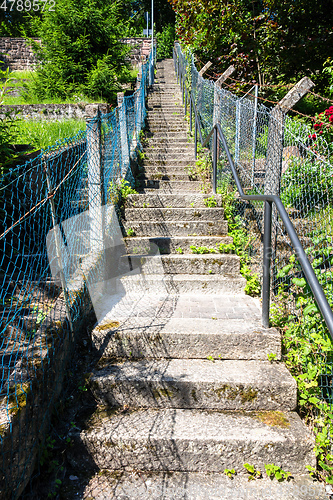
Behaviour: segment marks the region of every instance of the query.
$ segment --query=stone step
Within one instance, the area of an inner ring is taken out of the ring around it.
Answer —
[[[302,476],[295,476],[292,480],[283,482],[273,481],[263,474],[267,478],[254,481],[250,481],[245,477],[235,477],[231,480],[224,473],[176,472],[136,472],[112,471],[103,469],[102,473],[97,473],[91,477],[88,484],[84,485],[83,499],[106,500],[111,498],[124,499],[130,499],[141,498],[145,500],[182,500],[186,499],[197,500],[205,499],[220,500],[329,500],[323,483],[314,482],[310,477]],[[62,496],[64,500],[73,500],[73,484],[68,497],[62,487]],[[81,471],[79,466],[74,472],[80,476]],[[84,482],[82,477],[79,490]]]
[[[157,170],[152,166],[148,171],[143,172],[137,179],[142,181],[146,180],[151,181],[171,181],[169,182],[175,181],[179,182],[184,181],[199,181],[198,176],[188,174],[183,172],[178,174],[177,172],[173,173],[161,172]],[[163,166],[159,168],[164,168]]]
[[[217,221],[207,221],[203,220],[197,221],[181,221],[177,220],[157,221],[135,221],[131,220],[122,222],[126,231],[130,228],[135,232],[135,236],[189,236],[193,235],[198,236],[198,235],[213,236],[226,236],[228,229],[227,222],[223,220]]]
[[[243,292],[247,281],[241,276],[235,278],[212,274],[204,275],[185,274],[165,275],[157,275],[155,273],[151,275],[126,276],[118,279],[117,286],[117,292],[122,293],[130,293],[139,289],[144,293],[188,294],[196,293],[214,295],[237,293]]]
[[[154,134],[159,133],[164,133],[168,134],[173,133],[181,133],[186,134],[187,130],[186,124],[184,123],[178,125],[176,124],[167,124],[166,123],[159,125],[153,124],[149,124],[147,125],[147,129],[149,132]]]
[[[129,361],[109,365],[102,369],[98,367],[93,373],[90,379],[90,384],[94,395],[100,404],[112,406],[122,406],[127,405],[133,408],[193,408],[244,411],[290,411],[295,410],[297,402],[297,387],[295,379],[291,376],[284,364],[278,363],[271,364],[267,361],[233,360],[173,359],[169,360],[151,360]]]
[[[223,244],[231,244],[233,240],[231,237],[225,236],[216,236],[212,237],[206,236],[191,236],[189,237],[128,237],[124,238],[126,247],[129,254],[136,253],[146,253],[159,251],[161,255],[178,253],[182,254],[193,253],[190,247],[192,246],[197,247],[218,248],[218,245]]]
[[[181,166],[185,167],[189,166],[195,166],[196,164],[194,157],[194,155],[190,155],[189,157],[184,159],[174,158],[167,158],[163,159],[159,157],[153,158],[146,157],[144,160],[143,166],[145,167],[150,166],[159,166],[174,167]]]
[[[107,320],[109,327],[99,326],[92,331],[92,339],[94,347],[103,354],[103,358],[108,362],[108,357],[160,359],[158,358],[189,359],[207,359],[209,355],[213,359],[246,360],[268,360],[268,354],[276,356],[276,360],[281,360],[281,345],[280,334],[275,328],[265,329],[261,326],[259,321],[252,318],[239,319],[242,314],[238,313],[238,319],[227,318],[229,311],[225,313],[225,318],[221,318],[222,313],[214,312],[214,316],[199,317],[201,311],[195,306],[193,312],[183,307],[183,313],[185,317],[159,317],[155,319],[146,317],[131,317],[120,323],[121,319],[117,314],[118,322]],[[222,302],[226,304],[226,297],[221,297]],[[219,301],[218,295],[214,300]],[[242,315],[247,316],[245,311]]]
[[[238,475],[248,476],[243,464],[248,463],[263,472],[266,465],[272,463],[293,474],[303,474],[307,472],[306,466],[315,467],[314,438],[296,413],[270,412],[257,412],[243,413],[207,410],[167,409],[144,409],[117,413],[97,410],[91,419],[89,429],[80,431],[74,428],[71,434],[73,453],[80,457],[83,469],[96,470],[96,466],[102,469],[121,470],[220,472],[233,467]]]
[[[200,192],[202,185],[202,183],[198,181],[178,181],[156,180],[145,180],[140,182],[141,191],[147,194],[158,189],[159,193],[164,192],[168,193],[185,192],[193,191],[196,192]]]
[[[194,151],[194,144],[189,143],[183,144],[172,143],[169,145],[164,142],[161,146],[153,145],[149,146],[145,144],[143,148],[144,153],[149,156],[154,155],[161,155],[165,156],[165,155],[178,157],[180,155],[192,155],[193,159]]]
[[[167,105],[163,103],[149,103],[148,108],[150,107],[154,108],[148,112],[146,119],[148,123],[165,121],[172,122],[178,122],[182,121],[182,123],[186,125],[184,109],[181,105]]]
[[[154,134],[154,136],[149,136],[145,138],[149,146],[159,145],[159,147],[166,147],[170,148],[176,145],[179,147],[183,147],[183,145],[194,147],[194,143],[190,142],[188,136],[184,134],[180,135],[175,135],[177,134],[172,135],[168,134],[167,136],[158,135]]]
[[[144,254],[132,254],[124,256],[122,260],[129,263],[131,269],[140,270],[141,273],[149,274],[154,270],[155,274],[174,274],[217,275],[238,277],[240,270],[240,262],[238,256],[231,254],[222,254],[174,254],[151,256]]]
[[[177,124],[178,125],[185,126],[186,124],[184,120],[184,117],[174,113],[167,115],[161,113],[160,115],[155,114],[155,116],[150,115],[146,122],[149,125],[168,125],[168,126]]]
[[[190,221],[197,221],[201,220],[210,221],[223,221],[224,217],[224,212],[223,208],[151,208],[145,207],[147,208],[125,208],[125,219],[127,223],[133,223],[137,221],[141,222],[145,221],[162,223],[166,221]]]
[[[143,194],[131,194],[127,197],[125,206],[128,208],[142,208],[148,206],[151,208],[187,208],[191,207],[196,208],[205,208],[205,200],[210,199],[212,195],[207,195],[199,193],[195,193],[185,194],[187,193],[177,194],[158,193],[156,194],[151,194],[147,195]],[[218,207],[222,205],[222,195],[214,195]]]

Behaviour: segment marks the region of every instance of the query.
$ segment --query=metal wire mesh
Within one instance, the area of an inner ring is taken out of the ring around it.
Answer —
[[[280,196],[292,221],[297,234],[331,306],[333,305],[332,285],[333,243],[332,220],[333,168],[330,161],[330,145],[318,133],[314,134],[311,126],[298,122],[283,114],[280,108],[269,109],[258,102],[256,88],[251,89],[248,94],[241,98],[201,77],[195,66],[192,54],[181,52],[180,44],[175,45],[175,67],[186,73],[188,89],[194,97],[204,140],[216,122],[220,124],[236,167],[245,194],[272,194]],[[282,327],[287,323],[286,345],[298,352],[300,369],[306,372],[306,380],[313,383],[313,395],[332,406],[333,400],[332,375],[333,360],[332,345],[327,328],[320,314],[309,286],[306,281],[284,226],[277,212],[273,210],[272,249],[273,253],[271,275],[273,308],[271,318]],[[244,202],[239,198],[222,142],[218,140],[218,157],[217,190],[223,194],[232,226],[242,229],[249,237],[248,253],[251,257],[251,267],[261,276],[262,270],[263,202]],[[302,343],[296,340],[302,338]]]
[[[30,161],[11,170],[0,178],[0,239],[2,246],[0,261],[0,357],[1,361],[0,384],[0,484],[1,498],[17,498],[33,469],[40,444],[44,439],[54,404],[59,395],[67,363],[82,323],[92,307],[86,288],[99,283],[101,274],[105,272],[105,252],[99,255],[100,238],[112,237],[113,206],[107,207],[112,201],[112,189],[123,179],[134,182],[130,165],[140,146],[140,132],[143,126],[146,112],[145,101],[153,59],[151,54],[149,61],[143,65],[138,90],[111,113],[96,116],[87,123],[87,131],[80,131],[77,135],[43,151]]]

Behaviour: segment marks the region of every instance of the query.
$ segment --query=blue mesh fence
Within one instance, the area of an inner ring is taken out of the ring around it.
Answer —
[[[140,134],[146,115],[145,101],[153,60],[151,55],[149,61],[143,65],[136,91],[133,95],[124,98],[123,104],[107,114],[100,113],[87,122],[87,130],[49,148],[25,164],[12,169],[0,179],[0,239],[2,247],[0,273],[0,358],[1,362],[0,381],[0,498],[18,498],[34,468],[39,448],[45,437],[54,405],[60,393],[66,366],[82,323],[93,308],[87,287],[100,281],[105,259],[100,243],[109,227],[107,206],[112,200],[112,190],[118,189],[122,178],[134,183],[131,165],[140,146]]]
[[[331,146],[309,125],[295,121],[287,115],[278,113],[258,102],[255,86],[246,96],[241,98],[200,76],[191,53],[182,51],[180,45],[175,44],[175,67],[186,73],[187,88],[194,98],[199,116],[203,138],[210,132],[214,123],[219,122],[225,136],[245,194],[276,194],[280,196],[329,303],[333,307],[333,237],[332,226],[333,168],[331,161]],[[297,355],[298,365],[290,364],[300,387],[300,411],[311,396],[318,413],[333,405],[333,358],[332,343],[325,323],[321,316],[309,286],[306,281],[296,255],[281,219],[275,211],[273,215],[273,256],[271,278],[273,307],[270,318],[285,331],[286,360]],[[233,224],[248,237],[247,251],[251,257],[251,267],[262,277],[263,202],[244,202],[237,197],[235,186],[223,146],[219,140],[218,145],[218,161],[217,188],[225,196],[234,193],[231,211]]]

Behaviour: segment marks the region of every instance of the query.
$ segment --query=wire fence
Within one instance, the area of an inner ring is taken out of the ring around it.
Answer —
[[[333,169],[331,162],[330,117],[333,113],[333,107],[323,112],[322,121],[314,127],[294,120],[277,109],[267,108],[255,98],[255,88],[248,94],[240,98],[199,75],[191,52],[182,52],[180,45],[175,44],[175,65],[186,71],[187,87],[194,99],[199,116],[203,140],[207,137],[215,123],[219,123],[225,136],[245,194],[272,194],[280,196],[292,221],[297,234],[331,306],[333,305],[333,227],[332,223]],[[311,398],[317,408],[332,407],[333,401],[332,371],[333,365],[332,343],[328,331],[304,276],[284,226],[277,213],[273,213],[272,266],[271,277],[272,301],[271,320],[284,330],[287,362],[294,356],[290,366],[297,367],[293,374],[298,378],[300,390],[299,397],[300,409]],[[262,270],[263,202],[246,202],[239,200],[222,142],[218,142],[218,157],[217,190],[224,195],[234,193],[233,204],[228,209],[233,225],[248,235],[247,250],[251,258],[252,268],[261,276]]]
[[[87,291],[89,285],[99,283],[105,256],[99,246],[101,239],[112,238],[112,226],[108,220],[108,204],[124,179],[133,184],[134,180],[130,165],[140,147],[140,134],[145,119],[147,90],[153,75],[153,54],[142,67],[134,94],[123,98],[123,102],[110,113],[90,116],[86,130],[47,149],[25,164],[12,169],[0,179],[0,239],[2,246],[0,273],[0,358],[1,362],[0,383],[0,498],[19,498],[33,470],[40,447],[43,443],[54,405],[60,393],[66,366],[80,329],[92,309],[92,300]]]

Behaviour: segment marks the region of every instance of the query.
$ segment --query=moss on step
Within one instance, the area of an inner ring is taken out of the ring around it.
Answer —
[[[283,428],[287,428],[291,425],[284,413],[280,411],[266,411],[264,412],[260,412],[256,414],[255,418],[259,419],[259,420],[267,425],[271,426],[275,426]]]

